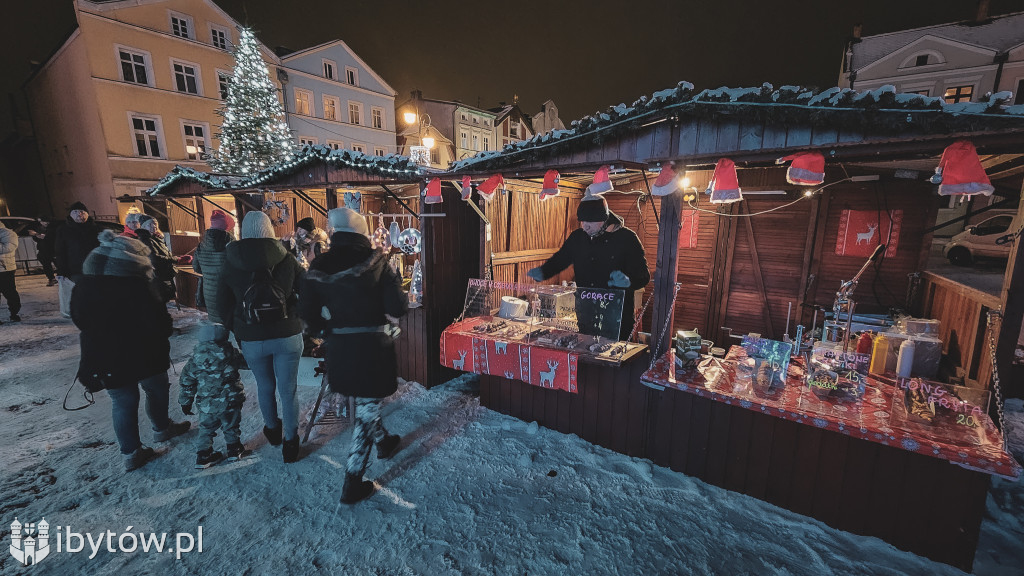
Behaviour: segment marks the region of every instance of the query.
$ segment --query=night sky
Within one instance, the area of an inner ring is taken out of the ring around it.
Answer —
[[[426,97],[457,100],[487,108],[519,96],[521,108],[532,115],[547,98],[555,101],[566,124],[579,117],[688,80],[700,88],[795,84],[828,88],[837,82],[842,48],[855,23],[863,22],[865,35],[973,18],[976,0],[748,0],[634,0],[626,3],[586,0],[463,1],[313,0],[218,0],[218,4],[236,19],[253,27],[265,45],[302,49],[341,37],[398,92],[397,104],[405,100],[412,89],[421,89]],[[44,61],[75,26],[71,0],[8,0],[0,39],[6,70],[0,77],[0,87],[5,93],[18,91],[30,72],[29,60]],[[990,13],[999,14],[1024,9],[1022,0],[992,0]],[[10,124],[5,106],[0,122],[5,134]]]

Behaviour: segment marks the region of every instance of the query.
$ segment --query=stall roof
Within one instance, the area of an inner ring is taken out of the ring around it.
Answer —
[[[346,171],[341,180],[362,186],[378,183],[396,183],[416,181],[432,171],[414,164],[408,157],[392,154],[385,156],[375,156],[348,150],[336,150],[320,145],[306,145],[289,161],[269,168],[248,177],[207,173],[178,165],[152,187],[146,191],[144,195],[191,196],[213,192],[232,192],[258,188],[273,188],[278,181],[288,180],[285,186],[295,186],[292,177],[318,166],[315,176],[308,174],[318,185],[333,184],[338,174],[330,174],[331,169]]]
[[[471,173],[533,165],[545,159],[600,147],[625,134],[666,122],[676,125],[686,122],[761,124],[766,127],[799,126],[820,131],[859,133],[860,138],[799,142],[791,145],[785,140],[771,149],[804,149],[831,145],[837,142],[854,145],[870,140],[899,141],[908,142],[922,137],[1020,132],[1024,125],[1024,106],[1004,106],[1013,95],[1007,91],[994,94],[986,102],[946,104],[942,99],[913,94],[898,94],[892,85],[869,91],[859,91],[838,87],[820,91],[794,86],[783,86],[776,90],[768,83],[756,88],[722,88],[697,91],[689,82],[681,82],[675,87],[642,97],[629,106],[621,104],[573,122],[570,129],[547,132],[525,141],[510,144],[498,151],[483,152],[452,165],[451,172]],[[750,153],[770,148],[760,141],[753,146],[737,137],[731,148],[719,146],[712,154],[739,152]],[[690,156],[686,152],[678,151],[674,158]],[[622,160],[644,160],[626,157]]]

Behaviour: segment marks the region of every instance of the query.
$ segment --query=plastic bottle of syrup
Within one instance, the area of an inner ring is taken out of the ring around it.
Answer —
[[[869,369],[869,373],[881,375],[885,373],[889,344],[888,339],[883,334],[879,334],[874,338],[872,349],[872,355]]]
[[[904,378],[910,378],[913,364],[915,348],[915,344],[913,340],[907,339],[900,345],[897,363],[897,376]]]

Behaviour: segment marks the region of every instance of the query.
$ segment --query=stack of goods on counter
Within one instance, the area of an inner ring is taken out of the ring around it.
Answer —
[[[782,390],[785,385],[792,348],[791,343],[750,336],[745,336],[742,342],[747,358],[737,366],[737,383],[742,385],[748,383],[751,389],[756,396],[763,398],[773,396]]]
[[[933,378],[937,375],[942,353],[942,341],[938,338],[940,325],[938,320],[904,317],[897,319],[895,326],[891,330],[872,335],[870,373],[907,378],[914,376],[926,378]]]
[[[893,426],[918,432],[942,440],[979,445],[990,441],[990,432],[994,433],[995,427],[988,415],[991,393],[987,390],[940,383],[918,377],[910,378],[897,378],[896,392],[891,409],[891,422]]]
[[[819,342],[812,350],[806,374],[808,389],[820,400],[830,399],[842,402],[856,402],[864,397],[870,359],[870,355],[854,349],[843,353],[842,346],[834,346],[827,342]]]

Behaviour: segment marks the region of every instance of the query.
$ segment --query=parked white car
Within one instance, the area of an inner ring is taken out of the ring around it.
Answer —
[[[998,243],[1000,239],[1020,229],[1020,223],[1013,214],[1003,214],[990,217],[975,225],[970,226],[962,232],[952,237],[943,249],[943,254],[953,265],[964,266],[968,265],[978,258],[1008,258],[1013,241]]]

